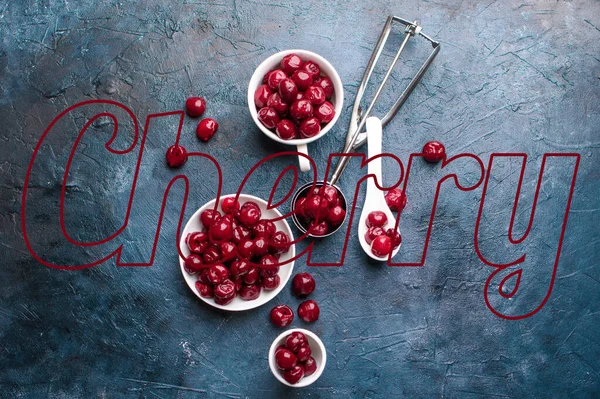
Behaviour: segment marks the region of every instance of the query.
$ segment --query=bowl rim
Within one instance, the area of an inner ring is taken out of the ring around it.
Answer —
[[[330,62],[320,55],[312,51],[300,49],[290,49],[277,52],[268,57],[262,62],[258,66],[253,73],[249,82],[247,100],[251,116],[258,128],[268,137],[283,144],[292,145],[301,145],[310,143],[319,139],[329,132],[338,120],[343,108],[344,92],[342,81],[337,71]],[[263,125],[258,119],[256,107],[254,101],[254,93],[256,89],[261,83],[263,77],[267,70],[273,67],[271,65],[276,59],[279,63],[283,57],[296,52],[303,59],[306,57],[316,60],[320,65],[324,65],[332,72],[327,74],[334,86],[334,102],[332,102],[336,113],[333,119],[323,128],[319,134],[311,138],[287,140],[282,139]]]
[[[275,338],[269,350],[268,357],[269,366],[272,373],[280,382],[287,386],[295,388],[301,388],[310,385],[319,379],[325,368],[327,359],[326,349],[321,339],[316,334],[309,330],[301,328],[293,328],[284,331]],[[291,384],[286,381],[281,374],[280,371],[275,362],[275,351],[280,342],[292,332],[301,332],[315,341],[320,352],[322,360],[314,374],[307,377],[305,377],[296,384]]]
[[[220,305],[214,302],[214,299],[202,297],[196,290],[195,285],[197,279],[195,275],[191,275],[184,269],[184,259],[178,255],[182,275],[187,285],[193,293],[205,303],[213,307],[223,310],[235,312],[239,312],[257,308],[267,303],[275,298],[283,289],[293,274],[295,259],[287,264],[280,267],[281,268],[289,265],[289,271],[286,278],[281,278],[280,285],[274,290],[268,292],[271,298],[261,301],[260,298],[267,293],[263,289],[260,295],[256,300],[241,302],[246,305],[238,308],[230,307],[231,303],[224,305]],[[192,222],[199,219],[200,214],[206,209],[214,207],[216,201],[216,197],[206,203],[196,210],[188,220],[183,228],[179,243],[181,249],[184,254],[189,251],[186,244],[187,233],[185,233]],[[239,202],[254,201],[266,207],[268,203],[264,199],[248,194],[239,193]],[[294,242],[294,236],[291,227],[285,219],[281,219],[274,223],[283,222],[285,228],[284,232],[290,236],[290,240]],[[288,253],[290,259],[295,258],[295,244],[292,244]],[[220,201],[229,197],[234,197],[238,194],[226,194],[220,196]],[[283,215],[277,208],[273,208],[269,211],[274,211],[279,218]],[[185,276],[192,276],[194,279],[193,283]],[[219,204],[218,209],[221,209]]]

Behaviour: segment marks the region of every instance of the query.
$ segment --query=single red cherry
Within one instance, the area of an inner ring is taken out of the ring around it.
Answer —
[[[250,228],[257,224],[260,220],[261,216],[261,212],[259,207],[254,203],[250,202],[246,202],[241,208],[239,212],[236,213],[236,217],[239,222],[246,227]]]
[[[402,239],[401,234],[393,228],[390,228],[386,230],[385,234],[392,239],[392,248],[395,249],[401,245]]]
[[[218,129],[218,123],[214,119],[210,118],[206,118],[201,120],[198,125],[196,129],[196,133],[198,138],[203,141],[207,141],[211,139]]]
[[[263,125],[269,129],[275,128],[280,119],[279,115],[275,109],[271,107],[262,107],[258,112],[257,116],[259,120]]]
[[[312,116],[313,112],[313,107],[310,101],[304,99],[300,99],[293,102],[289,110],[291,117],[296,120],[300,120],[308,118]]]
[[[213,292],[216,304],[225,305],[231,302],[235,298],[236,294],[236,290],[235,283],[227,278],[226,280],[219,284],[214,287]]]
[[[255,284],[258,282],[260,275],[259,271],[255,268],[251,268],[243,277],[243,279],[244,283],[248,285]]]
[[[270,88],[276,91],[278,90],[279,84],[282,80],[287,78],[287,76],[284,71],[277,69],[279,70],[274,70],[269,74],[267,83]]]
[[[389,190],[385,196],[386,203],[392,211],[402,211],[406,204],[407,200],[406,196],[403,191],[397,188]]]
[[[229,275],[229,271],[224,265],[220,264],[212,265],[208,270],[207,275],[208,281],[212,284],[219,284],[226,280]]]
[[[340,200],[339,194],[337,189],[334,187],[329,185],[325,185],[325,186],[321,188],[320,192],[323,196],[328,202],[329,206],[332,207],[339,204]]]
[[[288,349],[294,352],[296,352],[302,345],[307,343],[308,342],[306,336],[302,332],[296,331],[291,333],[286,337],[285,344]]]
[[[324,103],[316,107],[314,111],[314,116],[322,123],[328,123],[334,119],[335,115],[335,109],[333,105],[329,102],[324,102]]]
[[[264,275],[273,275],[277,273],[279,268],[277,265],[278,261],[276,257],[270,254],[268,254],[263,256],[260,260],[261,268],[261,274]]]
[[[171,168],[178,168],[182,166],[186,162],[188,157],[186,149],[180,145],[174,145],[169,147],[166,153],[166,159],[167,165]]]
[[[238,226],[234,228],[232,240],[234,244],[238,244],[242,241],[246,239],[251,237],[251,231],[246,228],[242,226]]]
[[[225,241],[220,244],[221,256],[223,262],[227,262],[234,259],[237,255],[237,246],[233,243],[229,241]]]
[[[313,374],[317,369],[317,365],[315,360],[313,357],[309,357],[309,359],[305,361],[303,365],[305,372],[304,377],[309,376]]]
[[[250,269],[250,265],[246,260],[240,259],[238,260],[234,260],[231,264],[229,268],[229,270],[230,274],[234,277],[240,277],[246,274],[247,274]]]
[[[273,324],[277,327],[282,328],[290,325],[293,320],[294,316],[292,309],[286,305],[276,305],[270,312],[270,319]]]
[[[269,220],[261,219],[252,229],[252,233],[254,238],[262,237],[266,238],[270,238],[276,231],[276,227],[274,223]]]
[[[289,349],[282,349],[277,351],[275,355],[275,360],[278,367],[283,370],[287,370],[293,368],[297,363],[297,358],[295,354]]]
[[[327,217],[327,221],[333,226],[337,226],[341,224],[345,220],[346,212],[340,205],[336,205],[332,207],[329,210]]]
[[[307,342],[299,347],[295,354],[296,354],[298,361],[303,362],[307,361],[311,356],[312,355],[312,351],[309,344]]]
[[[314,85],[307,88],[304,93],[304,98],[310,101],[314,106],[323,104],[326,100],[325,92],[320,86]]]
[[[371,249],[374,255],[379,256],[377,257],[382,257],[386,256],[391,253],[392,249],[392,239],[388,236],[383,234],[378,236],[372,241],[371,245]]]
[[[315,322],[319,317],[320,311],[319,307],[315,301],[311,300],[308,300],[301,303],[298,308],[298,314],[301,319],[306,322]]]
[[[208,210],[203,211],[200,216],[200,219],[203,226],[208,229],[212,224],[221,219],[221,214],[217,211],[212,209],[208,209]]]
[[[259,109],[264,107],[267,106],[267,102],[270,97],[274,92],[268,85],[264,84],[257,88],[254,94],[254,100],[255,106]]]
[[[280,284],[280,278],[278,274],[274,274],[276,275],[263,277],[262,283],[262,287],[266,290],[270,291],[276,289]]]
[[[366,222],[367,227],[384,227],[387,223],[388,220],[386,214],[382,211],[373,211],[369,213],[365,222]]]
[[[289,236],[285,233],[278,230],[272,237],[269,243],[269,252],[272,254],[280,254],[288,252],[290,248],[290,240]]]
[[[316,221],[318,220],[313,220],[310,224],[308,230],[308,231],[312,236],[321,237],[327,235],[327,234],[329,230],[329,225],[326,220],[323,220],[319,222]]]
[[[301,70],[303,70],[307,72],[314,78],[318,78],[320,75],[320,68],[318,64],[312,61],[306,61],[301,68]]]
[[[190,251],[195,253],[200,254],[206,249],[208,239],[208,235],[203,232],[195,232],[190,234],[187,238],[187,245]]]
[[[312,75],[305,71],[301,70],[298,70],[293,73],[292,78],[296,84],[298,89],[299,90],[304,91],[308,89],[311,85],[313,83],[313,79]]]
[[[206,102],[204,98],[200,97],[189,97],[186,101],[185,107],[187,112],[190,117],[199,117],[205,112],[206,106]]]
[[[319,81],[315,83],[324,90],[327,99],[329,99],[333,96],[334,92],[334,87],[332,81],[327,77],[322,76]]]
[[[371,245],[371,244],[375,238],[383,234],[385,234],[384,230],[380,227],[374,226],[370,227],[369,227],[364,237],[367,244]]]
[[[299,273],[295,275],[292,281],[292,291],[295,296],[300,297],[306,297],[314,291],[316,284],[314,279],[311,274],[305,272],[303,273]]]
[[[304,211],[307,217],[314,219],[324,220],[326,218],[329,211],[329,207],[328,203],[326,199],[320,195],[313,195],[307,198],[304,204]]]
[[[299,128],[300,133],[303,138],[310,138],[315,136],[319,134],[321,130],[320,121],[315,117],[310,117],[303,120],[300,125]]]
[[[210,226],[208,235],[211,241],[216,241],[218,242],[231,240],[233,236],[233,230],[232,223],[224,217],[214,223]]]
[[[209,284],[210,286],[210,281],[209,281],[207,276],[208,272],[208,268],[203,268],[198,274],[198,281],[204,284]]]
[[[253,285],[246,285],[242,287],[239,291],[238,295],[239,295],[241,299],[248,301],[254,300],[258,298],[259,297],[261,292],[261,288],[260,286],[256,284],[251,284]]]
[[[255,254],[255,245],[254,241],[250,239],[246,239],[238,244],[238,252],[239,256],[247,259],[251,259]]]
[[[262,83],[265,84],[268,82],[268,78],[271,72],[272,71],[269,71],[263,76]]]
[[[213,297],[213,290],[211,285],[202,283],[203,282],[197,281],[196,281],[195,285],[196,289],[200,295],[201,296],[207,298]]]
[[[283,372],[283,377],[287,382],[291,384],[295,384],[299,382],[304,376],[305,372],[304,373],[304,368],[300,365],[296,365],[290,369]]]
[[[291,140],[297,138],[297,132],[296,127],[294,123],[288,119],[283,119],[277,124],[276,128],[276,132],[279,137],[285,140]]]
[[[290,76],[296,71],[302,67],[303,63],[302,59],[298,55],[294,54],[289,54],[284,56],[280,64],[281,69],[289,76]]]
[[[219,248],[215,246],[208,246],[206,250],[204,251],[203,256],[203,260],[205,264],[210,265],[214,264],[220,261],[221,259],[221,253]]]
[[[290,78],[287,78],[282,80],[279,84],[278,92],[281,98],[286,104],[290,104],[294,102],[297,96],[298,92],[298,88],[294,80]]]
[[[288,109],[288,105],[284,102],[279,94],[280,93],[273,93],[269,98],[267,102],[266,106],[270,107],[274,109],[278,112],[279,115],[282,115],[286,113]]]
[[[304,218],[306,217],[305,210],[305,206],[307,198],[308,197],[299,197],[295,203],[294,207],[294,211],[298,217]]]
[[[445,147],[441,142],[437,141],[428,141],[424,146],[422,151],[424,155],[424,159],[428,162],[432,163],[436,163],[443,160],[445,157]]]
[[[267,238],[263,237],[259,237],[255,239],[254,240],[254,252],[255,256],[261,257],[268,254],[268,243]]]
[[[191,254],[185,259],[184,264],[184,268],[188,274],[194,274],[199,272],[203,269],[203,265],[202,258],[197,254]]]
[[[240,206],[239,202],[235,200],[235,197],[227,197],[222,200],[221,204],[221,208],[224,213],[229,214],[233,213],[238,210]]]

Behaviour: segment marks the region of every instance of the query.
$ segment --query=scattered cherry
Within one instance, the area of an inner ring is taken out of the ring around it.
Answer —
[[[437,141],[428,141],[424,146],[422,151],[424,155],[424,159],[428,162],[432,163],[436,163],[442,161],[445,157],[445,147],[441,142]]]
[[[166,153],[166,159],[167,165],[171,168],[178,168],[182,166],[186,162],[188,157],[186,149],[180,145],[174,145],[169,147]]]
[[[301,319],[306,322],[313,322],[319,319],[320,310],[316,302],[312,300],[308,300],[301,303],[298,308],[298,314]]]
[[[405,206],[407,201],[406,196],[403,191],[397,188],[389,190],[385,196],[385,199],[388,206],[392,211],[398,211],[398,212],[402,211]]]
[[[282,328],[290,325],[293,320],[294,316],[292,309],[286,305],[276,305],[270,312],[270,319],[273,324],[277,327]]]
[[[198,138],[203,141],[207,141],[211,139],[218,129],[218,123],[214,119],[210,118],[206,118],[201,120],[198,125],[196,129],[196,133]]]
[[[191,117],[199,117],[205,112],[206,106],[206,102],[204,98],[200,97],[189,97],[186,101],[185,106],[187,114]]]
[[[314,279],[311,274],[303,272],[305,273],[299,273],[295,275],[292,281],[292,291],[295,296],[300,297],[306,297],[314,291],[316,284]]]

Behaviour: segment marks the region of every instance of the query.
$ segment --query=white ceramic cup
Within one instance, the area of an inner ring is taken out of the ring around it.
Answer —
[[[317,140],[325,135],[333,126],[337,121],[342,110],[343,102],[343,86],[340,78],[334,67],[325,59],[319,55],[309,51],[297,49],[292,49],[279,52],[270,56],[257,67],[249,82],[248,93],[248,104],[251,115],[258,128],[268,137],[283,144],[296,146],[298,152],[308,155],[307,144]],[[266,128],[258,119],[258,113],[254,101],[254,94],[256,90],[262,83],[263,78],[266,73],[274,69],[278,68],[280,63],[284,56],[292,53],[296,54],[304,61],[312,61],[319,64],[322,74],[330,78],[334,87],[334,94],[330,100],[335,110],[335,115],[333,119],[321,129],[320,133],[314,137],[303,139],[286,140],[282,139],[275,133]],[[305,157],[299,155],[299,162],[301,171],[305,172],[311,169],[309,160]]]

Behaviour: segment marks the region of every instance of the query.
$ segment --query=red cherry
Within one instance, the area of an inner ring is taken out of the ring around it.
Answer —
[[[345,220],[346,212],[340,205],[336,205],[329,209],[329,211],[327,217],[327,221],[333,226],[337,226],[341,224]]]
[[[265,255],[261,258],[260,263],[263,267],[261,271],[261,273],[268,275],[275,275],[278,270],[278,266],[274,266],[278,264],[278,261],[276,257],[270,254],[266,254],[268,255]]]
[[[258,282],[260,274],[259,273],[258,269],[254,268],[251,268],[243,277],[243,279],[244,283],[248,285],[255,284]]]
[[[242,259],[240,260],[234,260],[231,264],[229,268],[229,270],[230,274],[234,277],[240,277],[246,274],[247,274],[250,269],[250,264],[246,261]]]
[[[312,116],[313,112],[313,107],[310,101],[303,99],[294,101],[291,106],[289,111],[292,118],[296,120],[301,120]]]
[[[222,200],[221,204],[221,208],[224,213],[229,214],[230,214],[236,211],[240,208],[240,206],[239,202],[235,200],[235,197],[227,197]]]
[[[236,245],[231,242],[227,241],[220,243],[220,248],[222,256],[222,261],[226,262],[231,260],[235,258],[237,254],[237,249]]]
[[[294,80],[290,78],[287,78],[282,80],[279,84],[278,92],[281,98],[285,103],[290,104],[295,101],[298,93],[298,88]]]
[[[206,101],[201,97],[189,97],[186,101],[185,107],[187,112],[190,117],[199,117],[205,112],[206,106]]]
[[[327,200],[323,197],[319,195],[312,195],[311,197],[307,198],[304,204],[304,211],[307,217],[312,219],[316,219],[323,220],[327,215],[329,211],[329,206]]]
[[[224,217],[212,224],[209,229],[209,238],[213,241],[227,241],[231,239],[233,235],[233,230],[232,223]]]
[[[190,251],[195,253],[200,254],[206,249],[208,239],[208,235],[203,232],[195,232],[190,234],[187,238],[187,245]]]
[[[251,237],[251,232],[246,228],[242,226],[238,226],[234,228],[232,240],[234,244],[238,244],[242,241],[246,239]]]
[[[311,274],[307,273],[299,273],[294,276],[292,283],[292,291],[295,296],[300,297],[305,297],[314,291],[316,284],[314,279]]]
[[[389,190],[385,196],[385,199],[388,206],[392,211],[402,211],[406,204],[407,200],[406,196],[403,191],[397,188]]]
[[[286,305],[276,305],[270,312],[270,319],[273,324],[277,327],[282,328],[290,325],[293,320],[294,316],[292,309]]]
[[[248,301],[257,299],[260,295],[261,291],[261,287],[259,285],[253,284],[251,285],[247,285],[242,287],[239,291],[238,295],[239,295],[241,299]]]
[[[307,343],[307,339],[305,335],[302,332],[297,331],[290,333],[286,338],[285,342],[285,346],[290,350],[294,352],[296,352],[300,346]]]
[[[210,282],[207,277],[208,272],[208,268],[203,268],[198,274],[198,281],[203,284],[209,284],[210,286]]]
[[[295,125],[293,122],[287,119],[283,119],[277,124],[276,128],[276,132],[279,137],[285,140],[291,140],[297,138],[297,133]]]
[[[274,92],[268,85],[264,84],[257,88],[254,94],[254,98],[255,106],[259,109],[267,105],[268,100],[270,97]]]
[[[321,130],[320,121],[315,117],[310,117],[303,120],[299,126],[299,130],[302,137],[306,138],[310,138],[315,136],[319,134]]]
[[[218,123],[214,119],[210,118],[206,118],[201,120],[198,125],[196,129],[196,134],[199,139],[206,142],[211,139],[218,129]]]
[[[381,236],[379,235],[385,234],[383,229],[381,227],[373,226],[374,227],[369,227],[364,237],[366,242],[370,245],[376,237]]]
[[[241,208],[239,212],[236,213],[236,217],[239,222],[246,227],[250,228],[257,224],[260,220],[261,216],[261,212],[259,207],[254,203],[250,202],[246,202]]]
[[[188,157],[186,149],[180,145],[174,145],[169,147],[166,153],[166,159],[167,165],[171,168],[178,168],[182,166],[186,162]]]
[[[367,227],[370,227],[374,226],[379,227],[384,227],[387,223],[388,219],[385,213],[381,211],[373,211],[369,213],[365,222],[366,222]]]
[[[219,284],[226,280],[229,275],[229,271],[225,266],[221,264],[217,264],[212,266],[208,269],[207,276],[208,281],[212,284]]]
[[[335,109],[333,105],[329,102],[325,102],[314,109],[314,116],[322,123],[327,123],[331,121],[335,116]]]
[[[244,286],[243,279],[242,277],[235,277],[234,281],[236,293],[240,291],[243,287]]]
[[[214,246],[210,246],[204,251],[203,256],[203,260],[205,264],[210,265],[214,264],[220,261],[221,257],[220,249]]]
[[[313,236],[319,237],[327,235],[329,228],[327,221],[323,220],[324,221],[317,222],[317,220],[312,220],[307,231]]]
[[[274,70],[269,74],[267,83],[270,88],[276,91],[278,90],[279,84],[282,80],[287,78],[287,76],[284,71],[280,70]]]
[[[298,314],[301,319],[306,322],[313,322],[319,319],[320,310],[316,302],[312,300],[308,300],[301,303],[298,308]]]
[[[196,289],[200,295],[201,296],[207,298],[213,297],[213,291],[212,286],[208,285],[210,284],[205,284],[199,281],[196,281],[195,285]]]
[[[262,107],[258,112],[257,116],[259,120],[263,125],[269,129],[275,128],[279,120],[279,115],[275,109],[271,107]]]
[[[298,198],[294,206],[294,211],[298,217],[306,218],[305,210],[305,206],[307,198],[305,197],[302,197]]]
[[[272,276],[263,277],[262,286],[265,290],[269,290],[270,291],[276,289],[280,284],[280,279],[279,275],[276,274]]]
[[[339,202],[339,197],[338,190],[334,187],[329,185],[325,185],[324,187],[320,189],[320,192],[323,196],[327,200],[330,207],[337,205]]]
[[[320,75],[320,68],[318,64],[312,61],[306,61],[301,68],[303,70],[307,72],[314,78],[318,78]]]
[[[216,286],[213,290],[213,294],[215,298],[215,301],[217,304],[224,305],[230,302],[235,298],[236,294],[235,285],[233,281],[227,279]]]
[[[279,231],[274,234],[269,243],[269,252],[272,254],[281,254],[286,252],[290,250],[290,237],[282,231]]]
[[[252,233],[254,238],[262,237],[269,238],[276,232],[276,227],[274,223],[268,220],[262,219],[252,228]]]
[[[284,102],[279,94],[280,93],[274,93],[268,98],[266,106],[270,107],[274,109],[278,112],[279,115],[282,115],[286,113],[288,109],[288,105]]]
[[[395,249],[399,247],[402,242],[402,237],[399,232],[391,228],[386,230],[385,235],[391,238],[392,240],[392,248]]]
[[[436,163],[443,160],[445,157],[445,147],[441,142],[437,141],[428,141],[424,146],[422,151],[424,155],[424,159],[428,162],[432,163]]]
[[[191,254],[185,259],[184,264],[184,268],[188,274],[194,274],[200,272],[203,268],[203,264],[202,259],[199,255],[195,254]]]
[[[298,55],[294,54],[289,54],[282,58],[280,65],[281,69],[289,76],[290,76],[296,71],[302,67],[303,63],[302,59]]]
[[[204,227],[208,229],[212,224],[221,219],[221,214],[217,211],[212,209],[208,209],[208,210],[203,211],[200,216],[201,222]]]
[[[311,356],[312,355],[312,351],[308,343],[306,343],[299,347],[298,349],[295,354],[296,354],[298,361],[303,362],[307,361]]]
[[[319,80],[314,83],[319,86],[324,90],[326,98],[329,99],[333,96],[334,92],[334,87],[332,81],[328,77],[324,77],[322,76]]]
[[[298,70],[293,73],[292,78],[295,83],[296,83],[298,90],[304,91],[308,89],[311,85],[313,83],[313,79],[312,75],[305,71],[301,70]]]
[[[304,377],[309,376],[313,374],[317,369],[317,365],[315,360],[313,357],[309,357],[309,359],[305,361],[303,365],[305,372]]]
[[[261,257],[267,254],[268,252],[268,242],[266,238],[262,237],[259,237],[254,240],[254,250],[255,256],[257,256]]]
[[[297,358],[295,354],[289,349],[282,349],[277,351],[275,355],[275,360],[278,367],[283,370],[287,370],[293,368],[297,363]]]
[[[251,259],[255,254],[255,245],[254,241],[250,239],[246,239],[238,244],[238,252],[239,256],[240,256],[247,259]]]
[[[392,239],[388,236],[383,234],[378,236],[372,241],[371,245],[371,249],[374,255],[381,257],[386,256],[391,253],[392,249]]]
[[[315,105],[319,105],[325,103],[326,99],[325,93],[323,89],[319,86],[314,85],[307,88],[304,93],[304,98],[308,100],[313,104]]]
[[[283,377],[287,382],[291,384],[295,384],[303,378],[305,373],[304,372],[304,368],[300,365],[296,365],[290,369],[283,372]]]

